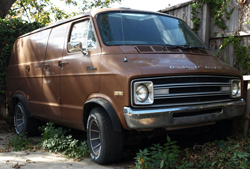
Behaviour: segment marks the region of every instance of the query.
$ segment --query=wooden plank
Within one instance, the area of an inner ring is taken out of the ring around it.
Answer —
[[[248,36],[247,39],[247,44],[249,47],[250,43],[250,36]]]
[[[187,17],[187,23],[192,29],[193,27],[193,25],[191,19],[191,7],[189,6],[185,8],[187,8],[186,12],[187,11],[186,13]]]
[[[235,35],[235,32],[226,32],[222,34],[225,36],[223,36],[220,34],[215,35],[217,36],[211,35],[211,38],[218,38],[227,37]],[[239,36],[243,36],[241,37],[246,36],[250,36],[250,30],[246,31],[239,31]]]
[[[250,81],[248,80],[246,81],[248,82],[247,89],[247,96],[246,103],[245,114],[248,118],[250,114]],[[246,138],[247,134],[249,127],[249,119],[246,119],[245,121],[244,128],[244,132]]]
[[[248,46],[248,37],[243,37],[242,39],[242,43],[244,46]]]
[[[183,12],[183,8],[180,8],[179,10],[180,14],[180,17],[183,21],[184,19]]]
[[[244,75],[243,78],[244,81],[250,81],[250,75]]]
[[[210,20],[211,20],[210,17],[210,6],[208,4],[204,4],[203,7],[202,15],[201,17],[200,36],[204,43],[208,46],[209,44],[209,36]]]
[[[181,8],[182,8],[191,4],[192,3],[194,2],[191,0],[190,1],[179,4],[171,7],[160,10],[157,12],[163,12],[164,13],[175,10]]]
[[[178,9],[177,12],[177,17],[180,18],[181,18],[181,9]]]
[[[187,24],[188,19],[187,14],[188,16],[188,7],[185,7],[183,11],[184,13],[184,20]]]
[[[237,31],[238,29],[238,22],[239,24],[238,20],[239,16],[238,5],[237,6],[238,2],[233,1],[229,2],[231,3],[231,7],[229,8],[228,9],[229,12],[234,6],[234,11],[230,17],[230,20],[227,20],[225,16],[224,19],[226,23],[225,23],[228,28],[227,31],[230,32]]]
[[[229,49],[227,51],[227,55],[229,60],[229,64],[232,66],[236,65],[235,64],[236,57],[233,46],[232,45],[231,43],[229,46]]]

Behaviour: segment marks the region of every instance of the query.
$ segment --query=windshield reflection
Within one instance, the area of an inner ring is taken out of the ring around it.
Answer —
[[[164,15],[157,14],[143,13],[116,12],[115,12],[111,12],[107,13],[102,13],[97,16],[97,21],[100,33],[102,37],[103,43],[110,46],[113,45],[160,45],[181,46],[196,47],[207,48],[204,44],[197,36],[187,25],[186,23],[181,20]]]

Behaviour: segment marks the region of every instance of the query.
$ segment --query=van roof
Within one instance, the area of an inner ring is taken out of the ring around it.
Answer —
[[[20,36],[17,38],[21,38],[38,32],[55,27],[59,25],[61,25],[75,20],[88,16],[90,16],[94,17],[98,14],[103,12],[114,11],[124,11],[135,12],[152,13],[166,15],[170,17],[176,18],[176,17],[164,13],[149,11],[139,10],[127,8],[104,8],[102,9],[95,9],[90,11],[83,14],[78,15],[74,17],[61,21],[55,23],[48,26],[43,27],[35,30],[33,31]],[[177,19],[179,19],[178,17]]]
[[[61,25],[68,22],[79,19],[80,18],[90,15],[90,12],[88,12],[80,15],[74,16],[76,17],[70,18],[62,21],[56,22],[58,23],[51,24],[51,25],[40,28],[33,31],[20,36],[17,38],[21,38],[35,33],[48,29],[55,27],[59,25]]]

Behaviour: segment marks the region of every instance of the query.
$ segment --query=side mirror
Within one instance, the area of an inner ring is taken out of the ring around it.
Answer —
[[[80,42],[68,42],[68,51],[71,53],[80,51],[84,54],[82,55],[86,55],[84,56],[88,55],[88,51],[84,51],[82,48],[82,43]]]
[[[96,47],[96,43],[92,40],[87,40],[87,44],[88,48],[90,48],[91,49]]]

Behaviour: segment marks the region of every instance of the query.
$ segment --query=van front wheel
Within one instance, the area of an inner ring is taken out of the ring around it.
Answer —
[[[108,115],[105,110],[99,107],[92,109],[88,118],[87,127],[87,139],[91,157],[93,161],[99,164],[105,164],[115,162],[121,159],[123,150],[123,136],[122,132],[116,131],[113,129],[111,121]]]

